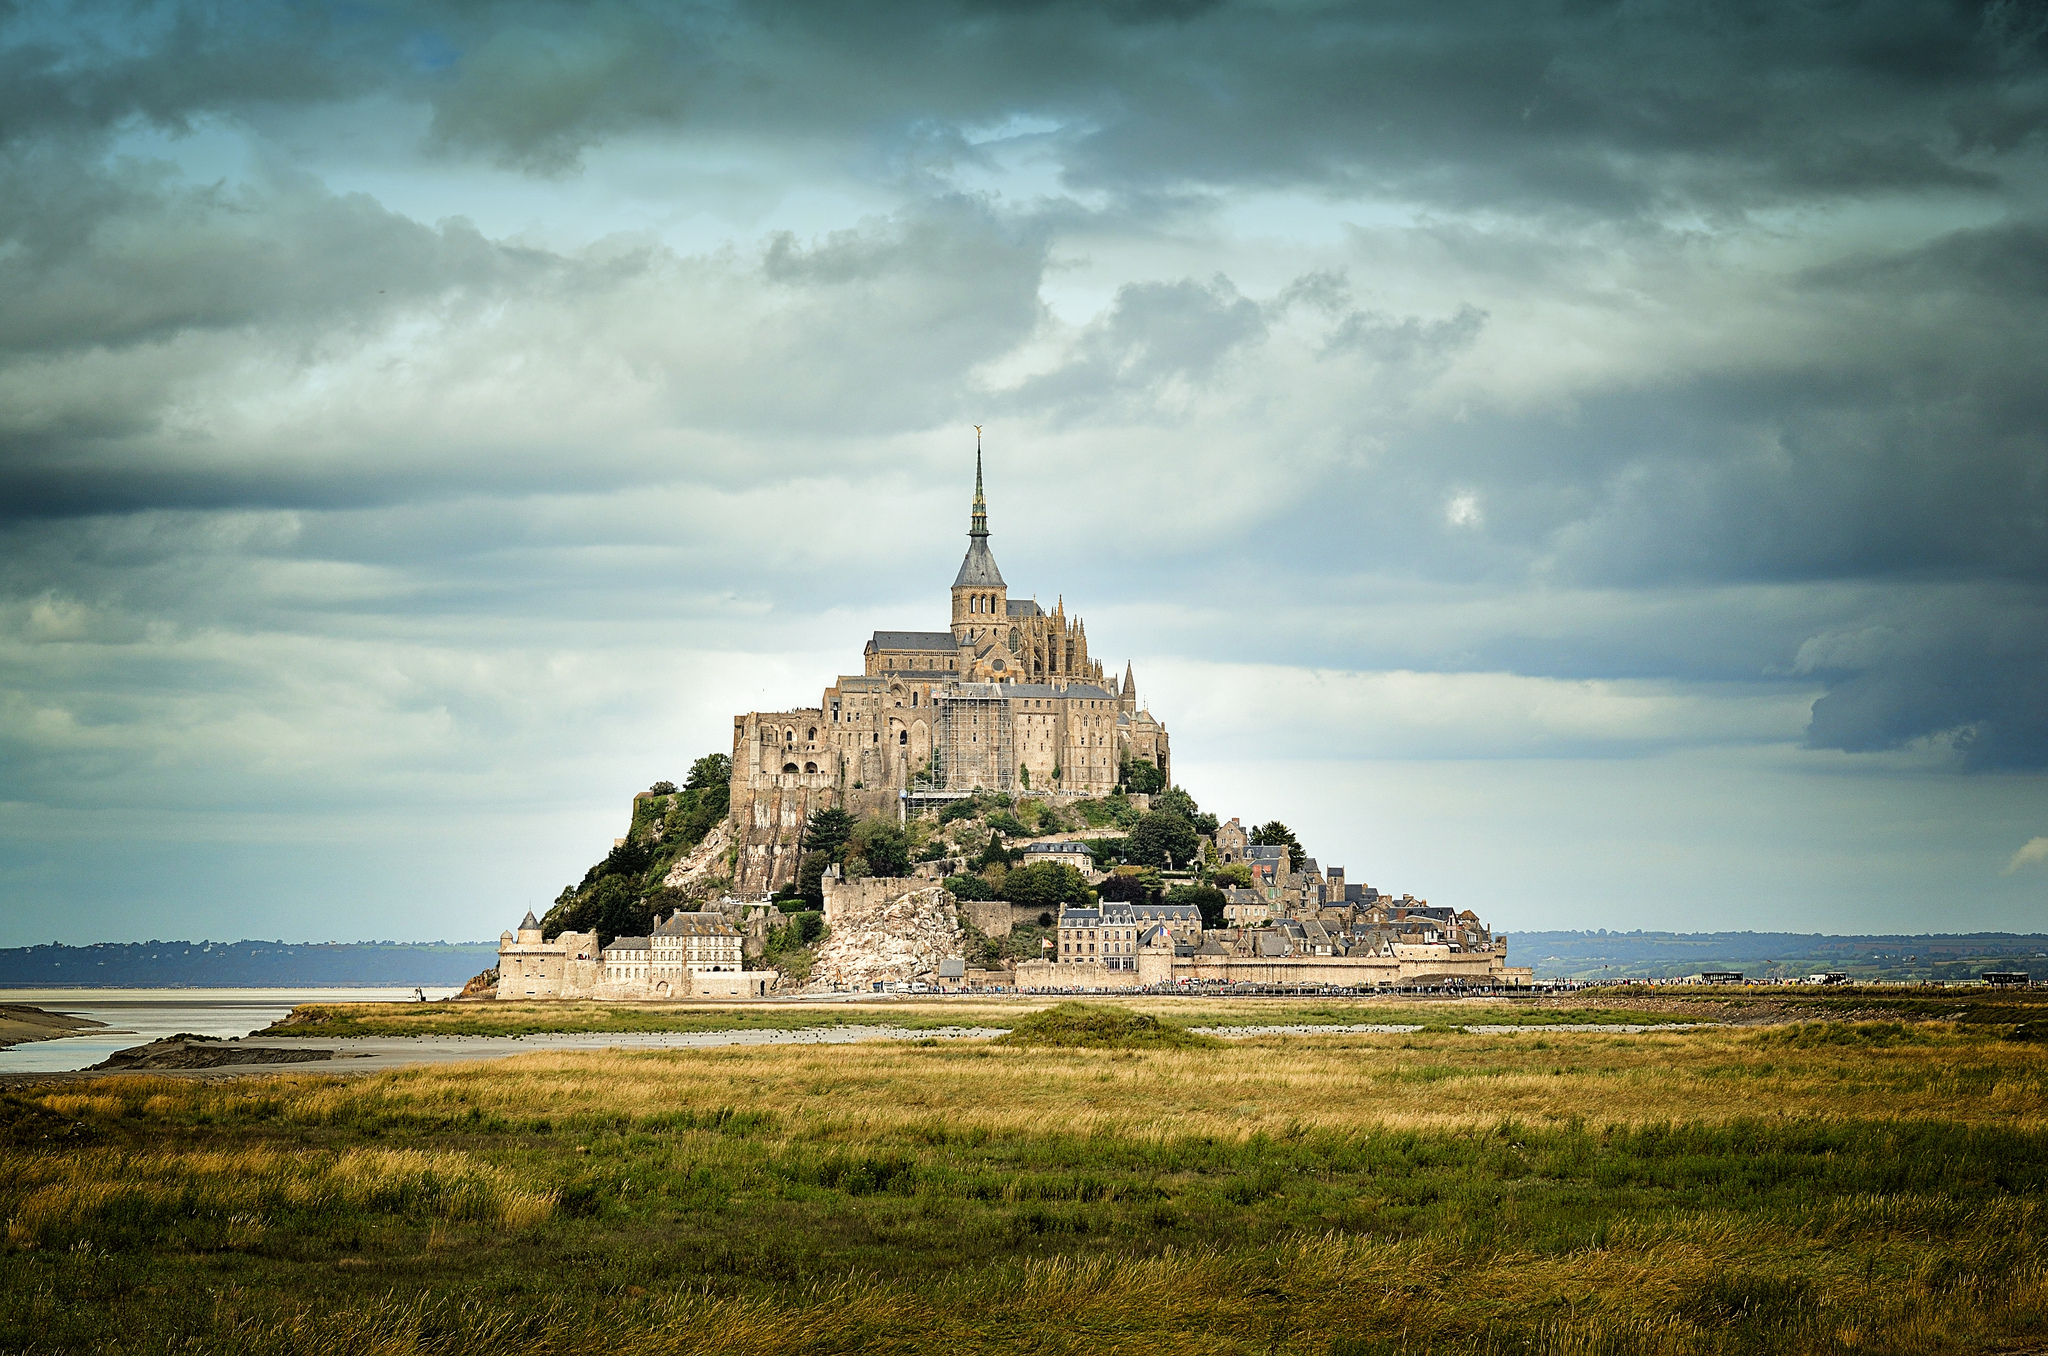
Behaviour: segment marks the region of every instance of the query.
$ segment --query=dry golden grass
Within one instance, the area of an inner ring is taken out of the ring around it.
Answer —
[[[735,1029],[789,1030],[855,1025],[929,1029],[939,1027],[1010,1027],[1025,1016],[1069,999],[1047,995],[967,995],[938,999],[904,995],[865,1000],[791,1004],[785,1001],[703,1000],[676,1002],[522,1001],[415,1004],[366,1003],[304,1004],[265,1034],[327,1037],[361,1035],[506,1035],[548,1032],[701,1031]],[[1356,1022],[1434,1024],[1528,1020],[1671,1020],[1669,1012],[1691,1008],[1679,999],[1651,1001],[1623,994],[1602,1009],[1563,998],[1486,999],[1193,997],[1142,995],[1113,998],[1114,1005],[1179,1024],[1245,1026]],[[1707,1017],[1726,1018],[1731,1010],[1725,1005],[1695,1005]]]
[[[511,1172],[459,1152],[371,1149],[324,1152],[265,1148],[148,1151],[86,1150],[60,1155],[0,1152],[0,1197],[8,1201],[7,1236],[10,1246],[33,1247],[54,1231],[71,1232],[83,1225],[103,1222],[117,1229],[156,1218],[201,1214],[226,1219],[233,1241],[253,1240],[282,1212],[402,1211],[422,1217],[523,1227],[546,1217],[555,1204],[555,1193],[519,1182]]]
[[[1014,1049],[957,1041],[562,1053],[358,1077],[300,1071],[221,1084],[128,1075],[26,1095],[31,1114],[79,1119],[99,1137],[85,1149],[0,1151],[0,1211],[9,1220],[4,1333],[77,1332],[61,1349],[136,1349],[190,1331],[198,1349],[245,1352],[796,1353],[851,1350],[1374,1355],[1402,1352],[1646,1353],[2011,1351],[2048,1331],[2048,1214],[2034,1133],[2048,1131],[2048,1060],[1998,1029],[1932,1024],[1685,1032],[1356,1035],[1262,1038],[1205,1050]],[[172,1322],[143,1302],[127,1273],[91,1271],[102,1249],[135,1260],[172,1243],[187,1250],[165,1262],[241,1267],[209,1306]],[[1924,1160],[1905,1173],[1880,1160],[1904,1144]],[[82,1293],[110,1315],[98,1327],[77,1317]]]
[[[1872,1048],[1824,1045],[1791,1051],[1741,1028],[1631,1034],[1578,1033],[1339,1035],[1256,1039],[1209,1051],[1008,1050],[981,1044],[733,1047],[684,1051],[540,1052],[494,1063],[418,1069],[344,1083],[291,1076],[290,1117],[326,1120],[351,1107],[447,1116],[478,1108],[502,1116],[655,1115],[685,1107],[773,1111],[793,1136],[842,1139],[934,1120],[999,1132],[1242,1137],[1304,1130],[1460,1129],[1511,1117],[1528,1121],[1628,1125],[1668,1121],[1721,1122],[1760,1114],[1826,1118],[1928,1118],[2031,1130],[2048,1123],[2048,1065],[2037,1047],[1927,1023],[1911,1043]],[[246,1094],[224,1087],[210,1095],[229,1100]]]

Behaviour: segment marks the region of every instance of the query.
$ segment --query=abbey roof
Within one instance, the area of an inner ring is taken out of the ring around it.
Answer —
[[[952,587],[1007,587],[989,549],[985,535],[972,535],[970,545]]]
[[[873,633],[869,649],[876,651],[951,651],[957,648],[958,643],[951,632],[878,631]]]

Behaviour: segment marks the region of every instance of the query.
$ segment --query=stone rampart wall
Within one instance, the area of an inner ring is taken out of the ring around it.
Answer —
[[[1006,937],[1017,926],[1038,925],[1041,916],[1057,916],[1057,908],[1046,908],[1016,904],[1006,901],[960,900],[957,904],[962,917],[984,935],[993,938]]]
[[[1525,986],[1532,981],[1529,968],[1498,965],[1498,956],[1482,953],[1408,962],[1391,958],[1295,957],[1264,959],[1241,957],[1169,958],[1163,950],[1141,952],[1137,972],[1107,970],[1099,963],[1021,962],[1017,968],[1017,983],[1026,988],[1132,988],[1187,982],[1232,984],[1249,983],[1295,986],[1369,987],[1378,984],[1410,984],[1430,977],[1450,975],[1477,984]]]
[[[853,880],[836,880],[828,876],[822,881],[823,917],[828,928],[842,925],[855,919],[880,912],[891,902],[910,892],[935,888],[928,879],[869,877]]]
[[[1109,970],[1099,962],[1076,962],[1024,961],[1016,967],[1016,982],[1020,988],[1136,989],[1144,982],[1139,971]]]

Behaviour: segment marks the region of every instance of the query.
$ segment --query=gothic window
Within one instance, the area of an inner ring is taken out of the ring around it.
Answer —
[[[817,729],[814,727],[808,729],[806,737],[807,741],[815,741],[817,737]]]
[[[899,746],[907,746],[909,742],[908,731],[899,731]]]
[[[782,771],[786,774],[795,774],[799,770],[797,764],[791,762],[784,765]]]
[[[806,762],[803,769],[807,773],[815,773],[819,770],[816,762]]]

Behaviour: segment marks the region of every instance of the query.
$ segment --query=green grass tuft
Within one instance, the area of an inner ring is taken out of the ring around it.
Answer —
[[[1018,1046],[1123,1049],[1188,1049],[1221,1047],[1223,1040],[1114,1005],[1065,1002],[1021,1019],[1008,1034],[994,1039],[993,1044]]]

